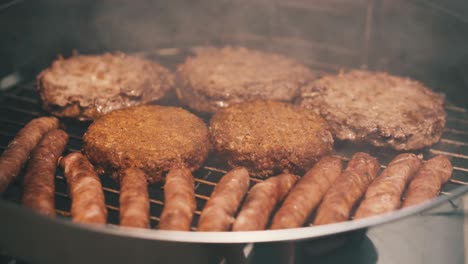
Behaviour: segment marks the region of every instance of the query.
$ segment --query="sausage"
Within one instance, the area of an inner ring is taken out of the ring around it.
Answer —
[[[451,163],[447,157],[442,155],[439,155],[425,162],[409,184],[404,202],[402,207],[404,208],[422,203],[431,199],[438,195],[442,185],[450,179],[452,174],[453,168]]]
[[[336,157],[328,156],[323,158],[311,169],[302,177],[286,198],[283,204],[274,217],[272,222],[271,229],[278,229],[293,228],[302,226],[308,217],[320,202],[326,192],[341,173],[342,171],[342,161]]]
[[[131,167],[121,171],[120,176],[120,225],[123,226],[145,228],[149,228],[149,213],[150,207],[146,176],[143,171],[135,167]]]
[[[249,186],[249,172],[244,168],[235,168],[223,176],[215,188],[210,198],[204,208],[199,219],[198,231],[227,231],[230,229],[231,225],[234,220],[234,216]]]
[[[104,196],[101,183],[92,165],[85,156],[78,152],[74,152],[61,159],[60,164],[64,171],[65,177],[67,181],[69,189],[69,193],[72,201],[71,206],[71,214],[73,222],[101,224],[105,224],[107,217],[107,210],[105,205]]]
[[[316,217],[314,221],[314,225],[321,225],[339,222],[349,220],[350,212],[354,205],[364,193],[369,185],[376,176],[381,164],[373,157],[366,153],[360,152],[356,152],[349,162],[347,167],[324,196],[323,200],[317,211]]]
[[[399,155],[392,160],[384,171],[371,184],[366,192],[365,197],[358,208],[354,218],[357,219],[377,215],[396,210],[401,206],[401,197],[408,182],[412,178],[422,165],[422,161],[420,157],[410,153],[405,153]]]
[[[24,178],[23,199],[23,204],[28,207],[40,213],[51,216],[55,216],[55,202],[54,197],[55,185],[54,178],[57,165],[57,161],[64,149],[68,141],[68,135],[62,130],[56,129],[47,133],[32,152],[30,160],[27,166]]]
[[[58,128],[58,119],[54,117],[41,117],[32,120],[21,129],[7,147],[0,157],[0,193],[3,193],[14,178],[19,174],[30,153],[36,146],[43,136],[50,130]]]
[[[174,230],[189,231],[191,226],[192,218],[196,208],[194,185],[194,180],[190,170],[186,168],[172,168],[166,176],[166,181],[164,187],[165,204],[160,219],[159,228],[165,230]]]
[[[287,194],[299,177],[295,175],[287,173],[284,173],[274,177],[271,177],[264,181],[255,185],[250,191],[233,225],[233,231],[248,231],[261,230],[265,229],[270,215],[275,207]]]

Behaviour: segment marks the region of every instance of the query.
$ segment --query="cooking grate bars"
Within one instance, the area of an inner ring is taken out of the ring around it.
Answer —
[[[446,195],[461,185],[468,185],[468,115],[466,109],[449,105],[445,108],[448,114],[446,129],[441,141],[429,149],[418,152],[424,155],[425,160],[437,154],[447,155],[451,160],[454,167],[454,172],[451,180],[443,188],[441,194]],[[7,145],[13,138],[20,128],[33,118],[48,114],[41,110],[38,96],[34,88],[34,81],[15,86],[6,92],[0,94],[0,151],[4,150]],[[194,231],[197,224],[200,212],[220,178],[225,174],[226,168],[215,162],[213,158],[209,158],[203,168],[194,173],[197,207],[192,224]],[[387,164],[398,153],[391,150],[384,150],[365,145],[359,146],[349,143],[336,142],[334,154],[346,161],[350,158],[354,152],[363,151],[377,157],[382,164]],[[101,177],[108,211],[108,223],[117,225],[119,221],[119,187],[117,183],[108,177]],[[56,175],[56,190],[55,194],[57,216],[69,219],[70,201],[67,191],[67,185],[62,172],[59,168]],[[81,138],[89,123],[70,120],[64,120],[63,124],[70,137],[69,143],[65,153],[81,149],[82,142]],[[157,226],[164,203],[164,197],[161,185],[149,185],[151,227]],[[147,55],[151,58],[155,58],[170,68],[174,68],[187,53],[178,49],[168,49]],[[20,203],[22,194],[22,178],[20,175],[4,194],[3,198],[12,202]],[[251,177],[251,185],[262,180]],[[318,70],[323,72],[323,68]]]

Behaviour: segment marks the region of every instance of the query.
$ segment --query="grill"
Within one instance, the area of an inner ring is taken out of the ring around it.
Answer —
[[[468,185],[468,133],[467,110],[448,104],[446,109],[448,113],[446,130],[441,141],[429,149],[418,152],[428,159],[433,155],[441,154],[449,156],[454,166],[453,176],[449,183],[445,184],[441,193],[443,195],[451,195],[454,190],[461,185]],[[1,95],[0,118],[0,147],[4,149],[20,128],[33,118],[47,114],[42,112],[37,94],[34,89],[34,81],[15,86]],[[196,230],[199,215],[214,188],[219,180],[226,172],[226,168],[208,158],[203,168],[194,173],[197,208],[192,224],[192,230]],[[365,151],[377,157],[382,164],[387,164],[398,152],[378,149],[367,145],[357,146],[347,143],[338,142],[335,146],[334,154],[346,162],[355,151]],[[106,204],[108,211],[108,224],[118,225],[119,213],[119,187],[117,183],[108,177],[101,177],[105,195]],[[185,56],[193,52],[194,48],[170,48],[146,53],[142,55],[155,59],[172,68],[183,60]],[[70,199],[67,193],[67,184],[62,172],[59,168],[56,177],[56,211],[58,216],[62,218],[69,218]],[[69,134],[70,140],[66,152],[76,151],[81,149],[82,142],[81,138],[89,123],[82,123],[71,120],[63,120],[65,128]],[[164,203],[164,195],[161,185],[149,185],[150,202],[151,226],[156,228]],[[4,199],[20,204],[22,189],[21,184],[22,180],[19,176],[4,194]],[[319,63],[308,61],[307,65],[315,65],[314,69],[323,72],[328,72],[332,70],[318,67]],[[174,104],[174,98],[170,97],[162,102],[162,104]],[[261,180],[251,177],[251,186]]]

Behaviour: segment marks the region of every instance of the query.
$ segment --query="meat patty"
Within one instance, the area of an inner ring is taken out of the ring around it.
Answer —
[[[210,139],[215,151],[233,167],[242,166],[247,168],[251,173],[261,177],[266,177],[284,171],[288,171],[300,174],[307,170],[315,164],[319,158],[329,153],[333,145],[333,138],[324,120],[312,111],[292,105],[280,102],[268,101],[255,101],[235,104],[220,110],[213,116],[210,122]]]
[[[183,109],[174,107],[165,107],[152,105],[127,108],[114,111],[103,116],[95,121],[90,125],[83,138],[84,142],[83,151],[96,167],[99,174],[110,173],[114,178],[118,178],[118,170],[133,167],[139,168],[146,174],[149,183],[162,181],[166,173],[174,166],[185,167],[192,171],[198,169],[204,161],[210,148],[208,137],[208,131],[204,122],[194,115]]]
[[[263,52],[240,47],[227,47],[221,48],[207,47],[199,50],[195,57],[188,57],[184,64],[180,65],[176,73],[176,92],[178,97],[182,102],[198,112],[213,113],[218,109],[232,104],[256,99],[290,101],[299,95],[301,87],[312,81],[315,77],[308,68],[292,59],[281,55]]]
[[[358,141],[365,141],[380,147],[388,147],[398,150],[414,150],[429,146],[439,141],[444,129],[446,120],[446,114],[444,110],[444,100],[442,96],[431,91],[419,82],[406,78],[392,76],[386,73],[353,70],[346,73],[341,72],[337,75],[329,75],[313,82],[311,86],[303,89],[300,101],[301,106],[312,109],[320,113],[327,121],[335,137],[341,140]]]
[[[122,53],[107,53],[102,55],[75,55],[67,59],[60,57],[48,68],[42,71],[37,78],[37,87],[44,109],[57,116],[75,118],[82,120],[94,119],[110,111],[131,106],[143,104],[157,100],[163,97],[173,84],[173,76],[168,70],[156,63],[139,57],[126,55]]]

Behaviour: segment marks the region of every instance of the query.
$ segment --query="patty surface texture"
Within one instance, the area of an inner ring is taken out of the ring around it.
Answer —
[[[176,74],[176,92],[180,101],[194,110],[203,113],[213,113],[218,109],[236,103],[258,99],[269,100],[290,101],[299,95],[301,87],[311,82],[314,78],[314,74],[306,67],[293,59],[277,54],[270,53],[239,47],[227,47],[221,48],[208,47],[199,49],[194,57],[188,57],[184,63],[178,67]]]
[[[83,151],[96,167],[99,174],[108,173],[114,177],[118,177],[117,170],[132,167],[141,168],[145,173],[149,183],[162,181],[169,170],[174,167],[185,167],[193,171],[199,168],[205,160],[210,148],[208,137],[208,130],[204,122],[196,116],[181,108],[146,105],[117,110],[103,116],[92,123],[83,137],[84,143]]]
[[[281,102],[267,101],[251,101],[232,105],[217,111],[210,121],[210,139],[214,149],[231,167],[244,166],[252,173],[260,177],[267,177],[285,171],[296,173],[302,173],[314,165],[318,159],[331,151],[333,144],[333,139],[326,123],[320,116],[309,110]]]
[[[303,90],[299,104],[304,107],[315,110],[328,122],[335,138],[342,140],[367,142],[379,147],[387,147],[399,150],[414,150],[429,146],[439,141],[444,129],[446,121],[446,113],[444,109],[444,96],[433,92],[421,83],[407,78],[393,76],[386,73],[353,70],[348,72],[341,72],[337,75],[331,75],[325,76],[313,82],[311,86]]]
[[[60,57],[53,62],[51,66],[40,73],[37,78],[37,87],[44,109],[57,116],[74,118],[82,120],[94,119],[113,110],[155,101],[163,97],[173,85],[173,75],[166,69],[155,62],[135,56],[127,55],[123,53],[107,53],[100,55],[75,55],[66,59]]]

